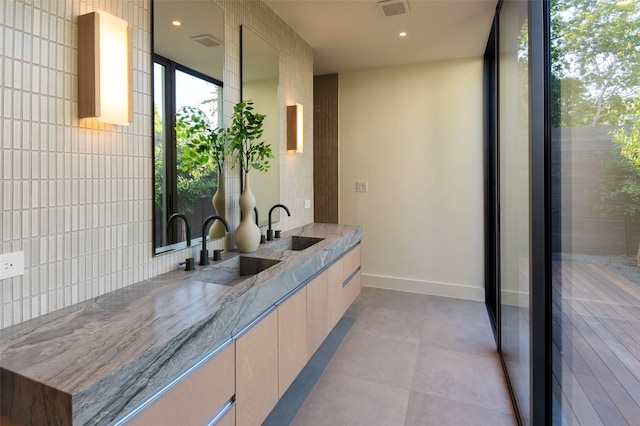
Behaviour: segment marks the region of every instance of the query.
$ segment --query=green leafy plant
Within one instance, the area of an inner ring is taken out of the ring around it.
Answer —
[[[269,160],[274,158],[271,148],[265,141],[257,141],[263,136],[263,123],[265,116],[254,112],[253,102],[249,100],[240,102],[235,105],[233,114],[231,127],[226,130],[226,136],[229,142],[229,153],[234,159],[233,167],[236,163],[240,163],[243,172],[248,173],[251,168],[261,171],[267,171],[270,167]]]
[[[190,106],[185,106],[180,108],[176,115],[176,134],[178,141],[184,141],[184,148],[181,156],[182,164],[182,171],[189,171],[196,177],[204,175],[214,167],[219,172],[223,171],[226,152],[225,147],[226,133],[224,129],[213,124],[204,111],[199,108]]]
[[[611,214],[619,212],[628,217],[637,217],[640,213],[640,96],[631,101],[629,108],[634,113],[631,126],[620,127],[612,132],[612,139],[614,146],[611,156],[607,157],[603,160],[604,175],[601,190],[601,198],[604,204],[598,207],[606,214]]]
[[[612,132],[612,139],[614,146],[610,156],[603,159],[603,178],[601,184],[601,199],[604,203],[598,207],[604,215],[622,214],[628,219],[637,219],[640,215],[640,98],[636,98],[629,109],[636,111],[631,126],[621,127]],[[640,246],[637,254],[638,266],[640,266]]]

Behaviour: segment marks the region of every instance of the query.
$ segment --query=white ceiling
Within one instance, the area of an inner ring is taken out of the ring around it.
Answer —
[[[408,0],[409,10],[408,14],[385,17],[377,4],[376,0],[265,0],[268,6],[295,30],[314,50],[314,74],[318,75],[346,71],[375,68],[443,60],[481,56],[485,49],[497,0]],[[404,39],[398,36],[399,31],[405,31],[409,34]]]

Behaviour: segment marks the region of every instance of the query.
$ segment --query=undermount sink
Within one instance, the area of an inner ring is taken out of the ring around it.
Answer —
[[[291,250],[297,251],[301,251],[306,249],[318,243],[325,238],[308,237],[304,236],[291,236]]]
[[[237,256],[192,274],[188,279],[192,280],[229,286],[235,285],[247,279],[248,277],[256,275],[280,262],[279,260],[245,256]]]
[[[325,238],[320,238],[304,236],[292,236],[291,237],[287,237],[269,243],[268,246],[276,250],[283,250],[302,251],[318,243]]]

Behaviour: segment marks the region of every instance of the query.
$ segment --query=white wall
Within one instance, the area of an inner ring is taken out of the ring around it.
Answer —
[[[263,127],[264,131],[263,136],[260,140],[266,141],[271,147],[275,158],[270,160],[270,169],[265,172],[251,172],[250,185],[254,194],[260,194],[256,199],[256,205],[259,215],[259,223],[263,225],[268,223],[268,212],[273,205],[280,202],[279,179],[279,136],[280,127],[279,112],[278,79],[243,82],[243,99],[253,101],[257,112],[266,116]],[[279,208],[272,215],[272,220],[280,220]]]
[[[0,252],[25,251],[25,272],[23,276],[0,281],[0,329],[175,269],[186,256],[198,256],[196,247],[156,257],[152,253],[152,201],[151,103],[150,0],[79,0],[51,1],[12,0],[0,2],[0,76],[0,226]],[[240,25],[245,25],[279,51],[280,88],[280,200],[292,209],[292,218],[284,216],[278,228],[285,230],[313,221],[313,209],[304,209],[304,200],[313,198],[312,169],[312,143],[304,154],[286,155],[286,105],[299,102],[312,111],[313,89],[313,53],[311,47],[260,0],[215,0],[225,11],[224,113],[227,126],[234,103],[240,100]],[[133,45],[134,120],[129,127],[99,125],[93,120],[77,119],[77,16],[97,9],[104,10],[128,21],[132,27]],[[233,227],[238,221],[239,172],[227,174],[227,215]],[[305,134],[312,135],[312,116],[305,118]],[[225,242],[220,240],[210,244],[210,248],[221,248]]]
[[[363,285],[477,300],[484,300],[483,267],[482,59],[478,58],[345,73],[339,74],[340,142],[340,223],[363,225]],[[356,180],[368,181],[368,193],[355,193]]]

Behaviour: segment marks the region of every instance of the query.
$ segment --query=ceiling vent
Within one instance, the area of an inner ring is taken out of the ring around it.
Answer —
[[[385,17],[405,14],[409,12],[409,8],[407,0],[385,0],[377,2],[377,3]]]
[[[220,40],[217,39],[211,35],[207,34],[203,34],[205,35],[200,35],[191,37],[191,39],[199,43],[208,48],[218,46],[222,44]]]

